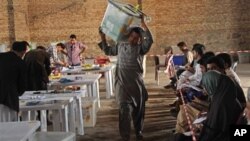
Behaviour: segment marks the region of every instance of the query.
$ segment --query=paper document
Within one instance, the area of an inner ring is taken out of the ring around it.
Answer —
[[[201,117],[197,119],[193,122],[193,124],[197,124],[202,123],[205,119],[206,121],[207,117]]]
[[[182,133],[186,136],[192,136],[192,132],[190,131]]]
[[[41,100],[47,98],[44,96],[36,95],[38,96],[34,95],[27,95],[25,96],[20,96],[19,99],[22,100]]]

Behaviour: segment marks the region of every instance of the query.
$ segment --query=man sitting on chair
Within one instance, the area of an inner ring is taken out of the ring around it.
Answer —
[[[186,43],[184,42],[179,42],[177,45],[182,52],[183,52],[184,56],[183,65],[186,67],[190,65],[192,63],[193,59],[193,55],[191,51],[189,51],[189,50]],[[185,69],[181,69],[181,68],[177,70],[176,75],[178,76],[174,76],[170,78],[171,82],[167,85],[163,87],[167,89],[170,88],[174,88],[176,87],[176,83],[177,81],[176,77],[179,78],[179,77],[181,74],[181,73],[185,71]]]

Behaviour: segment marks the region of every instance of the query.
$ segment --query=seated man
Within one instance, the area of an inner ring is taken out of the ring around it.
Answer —
[[[192,87],[186,88],[186,90],[184,94],[187,101],[190,102],[196,97],[202,99],[204,99],[205,98],[203,94],[203,91],[201,90],[201,86],[196,86]],[[197,62],[200,66],[202,74],[204,74],[207,70],[207,63],[209,59],[215,56],[216,55],[212,52],[206,52],[198,62]]]
[[[238,83],[233,79],[229,76],[227,76],[225,70],[224,65],[225,67],[224,62],[220,57],[216,56],[215,57],[211,57],[207,62],[207,69],[210,70],[215,70],[225,75],[231,79],[235,84],[235,85],[237,88],[237,101],[242,105],[240,106],[245,107],[246,105],[246,101],[244,93],[242,89]]]
[[[240,79],[234,70],[231,68],[232,64],[231,56],[229,54],[225,53],[219,53],[221,54],[216,55],[224,61],[224,64],[226,75],[235,80],[235,82],[236,82],[240,85],[241,85],[240,83]]]
[[[181,51],[182,51],[184,55],[183,66],[188,66],[192,63],[193,59],[193,55],[191,51],[189,51],[189,50],[186,43],[184,42],[179,42],[177,45]],[[170,78],[171,82],[167,85],[163,87],[166,88],[166,89],[175,87],[176,85],[177,80],[176,77],[179,78],[180,75],[182,75],[180,74],[186,70],[184,69],[178,69],[176,73],[177,76],[174,76]]]
[[[199,60],[200,60],[203,54],[205,46],[201,44],[194,44],[193,47],[192,52],[193,50],[194,58],[193,67],[189,66],[190,67],[187,67],[186,71],[185,71],[180,75],[180,79],[178,80],[177,87],[177,100],[172,104],[169,105],[171,106],[175,106],[175,109],[171,109],[171,112],[177,112],[179,109],[179,104],[181,103],[179,97],[180,91],[184,92],[182,93],[187,93],[190,88],[194,89],[195,91],[201,91],[203,90],[198,87],[202,78],[202,74],[200,66],[197,62]],[[201,95],[200,94],[199,92],[195,94]],[[194,72],[193,68],[194,66],[195,70]]]
[[[185,87],[197,86],[199,85],[202,78],[202,74],[200,66],[197,62],[200,60],[203,55],[204,49],[205,48],[204,45],[200,44],[194,44],[193,47],[192,52],[193,50],[194,58],[193,67],[189,66],[186,71],[183,72],[180,76],[180,78],[177,84],[177,90],[180,90]]]
[[[207,94],[204,93],[204,91],[196,91],[195,89],[189,88],[183,94],[185,101],[190,103],[188,104],[187,105],[187,111],[190,116],[191,123],[192,122],[197,118],[199,118],[200,117],[196,115],[203,115],[202,113],[206,112],[208,110],[208,106],[209,104],[207,100]],[[178,105],[180,110],[177,117],[176,130],[176,134],[174,135],[179,135],[183,137],[188,137],[183,135],[183,133],[189,131],[188,124],[185,113],[183,109],[183,106],[179,105],[181,106]],[[206,66],[208,59],[216,55],[212,52],[206,52],[202,57],[197,63],[200,64],[201,69],[203,74],[207,71]],[[173,116],[173,112],[179,112],[171,108],[171,113]],[[195,128],[195,130],[196,132],[200,130],[200,128]]]

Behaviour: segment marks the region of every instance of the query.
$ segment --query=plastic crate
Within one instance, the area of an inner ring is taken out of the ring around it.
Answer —
[[[127,30],[131,25],[136,26],[136,25],[139,26],[140,24],[140,16],[141,12],[140,11],[136,11],[134,7],[131,5],[113,1],[112,0],[108,0],[108,6],[107,6],[105,14],[101,24],[102,32],[103,32],[108,36],[115,41],[121,40],[127,33]]]

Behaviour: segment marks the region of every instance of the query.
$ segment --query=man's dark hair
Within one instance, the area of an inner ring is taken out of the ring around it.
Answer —
[[[62,43],[57,43],[56,46],[61,46],[63,50],[64,48],[65,50],[65,45]]]
[[[202,55],[205,57],[214,57],[215,55],[215,53],[211,51],[209,51],[205,53]]]
[[[183,47],[188,45],[183,41],[181,42],[180,42],[176,45],[179,47]]]
[[[25,45],[26,43],[26,46],[30,47],[30,44],[26,41],[22,41]]]
[[[129,34],[129,35],[133,32],[134,32],[140,35],[141,38],[141,30],[143,30],[139,27],[134,27],[130,29]]]
[[[46,51],[46,48],[43,46],[37,46],[36,49],[40,49]]]
[[[19,52],[26,51],[27,49],[27,44],[25,42],[21,41],[22,42],[18,41],[15,41],[12,45],[12,50]]]
[[[212,57],[207,60],[207,64],[212,64],[213,63],[217,65],[220,69],[225,69],[224,62],[222,59],[217,56],[213,56],[215,57]]]
[[[201,65],[205,66],[206,69],[207,62],[210,58],[215,56],[214,52],[210,51],[208,52],[206,52],[197,63]]]
[[[76,39],[76,35],[75,34],[71,34],[70,36],[71,37],[69,38]]]
[[[225,62],[223,63],[228,64],[228,67],[231,67],[232,65],[232,61],[231,56],[227,53],[221,53],[216,56],[220,58]]]
[[[204,54],[205,46],[201,44],[197,43],[195,45],[194,43],[192,50],[195,51],[201,56]]]

